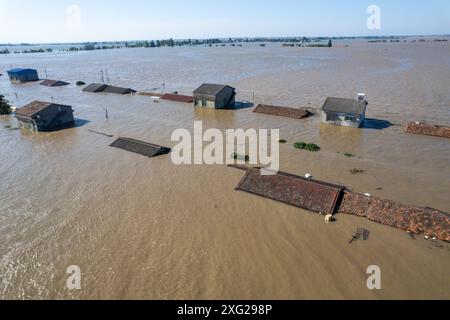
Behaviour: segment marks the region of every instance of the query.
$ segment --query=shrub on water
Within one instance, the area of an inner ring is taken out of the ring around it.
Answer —
[[[305,149],[307,144],[303,142],[297,142],[294,144],[294,148],[301,150],[304,150]]]
[[[343,155],[349,158],[352,158],[356,156],[350,153],[346,153]]]
[[[6,100],[5,100],[3,95],[0,95],[0,114],[3,115],[7,115],[11,113],[11,106],[10,106],[8,101]]]
[[[250,161],[250,157],[247,155],[242,155],[235,153],[234,153],[231,155],[232,159],[242,161],[248,162]]]
[[[320,147],[318,145],[310,143],[311,144],[307,144],[306,146],[306,150],[313,152],[317,152],[320,151]]]

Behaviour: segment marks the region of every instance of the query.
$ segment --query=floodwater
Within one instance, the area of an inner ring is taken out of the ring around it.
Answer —
[[[318,215],[234,190],[244,172],[222,166],[174,166],[169,155],[151,159],[109,147],[114,139],[93,133],[89,130],[139,139],[171,147],[170,134],[179,127],[192,130],[194,121],[202,120],[205,128],[277,128],[289,143],[281,146],[281,170],[300,175],[310,173],[317,179],[347,185],[355,190],[413,205],[428,206],[450,213],[450,140],[405,134],[402,127],[407,121],[427,121],[450,126],[450,45],[446,43],[415,43],[371,44],[355,41],[347,48],[282,48],[280,44],[271,44],[264,48],[254,45],[241,47],[130,49],[89,52],[0,56],[0,74],[11,67],[37,67],[41,77],[71,82],[68,87],[48,88],[35,83],[11,85],[6,76],[0,77],[0,92],[17,107],[35,100],[49,100],[74,106],[78,127],[57,132],[39,134],[18,130],[14,116],[0,116],[0,297],[12,299],[247,299],[450,299],[450,244],[428,241],[421,236],[412,239],[407,233],[352,216],[338,215],[336,223],[328,224]],[[355,97],[357,92],[366,92],[369,102],[368,116],[377,127],[358,130],[320,125],[319,117],[301,121],[254,114],[251,109],[220,111],[194,109],[191,105],[164,101],[156,104],[148,97],[84,93],[73,84],[78,80],[100,82],[101,70],[107,70],[111,84],[151,91],[165,84],[166,90],[189,94],[203,82],[225,83],[237,87],[239,99],[286,106],[319,108],[327,96]],[[79,266],[82,272],[81,291],[68,291],[66,269],[73,264]],[[367,267],[379,265],[382,272],[382,290],[367,290]],[[296,141],[315,142],[323,148],[319,153],[300,152],[291,146]],[[348,244],[357,227],[363,227],[371,231],[369,240]],[[364,169],[364,174],[356,176],[349,174],[352,168]],[[352,158],[342,156],[347,152],[357,156]],[[110,117],[105,119],[106,107]]]

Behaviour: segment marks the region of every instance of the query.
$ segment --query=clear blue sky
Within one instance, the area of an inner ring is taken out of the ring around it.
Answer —
[[[0,43],[9,42],[62,42],[116,40],[132,40],[174,38],[194,38],[260,36],[344,36],[434,34],[450,34],[450,0],[430,0],[424,1],[408,0],[317,0],[313,1],[291,0],[120,0],[0,0]],[[369,30],[365,24],[369,16],[366,12],[368,6],[373,4],[381,8],[381,30]],[[68,5],[78,5],[81,9],[79,28],[67,28],[67,22],[70,15],[66,12]]]

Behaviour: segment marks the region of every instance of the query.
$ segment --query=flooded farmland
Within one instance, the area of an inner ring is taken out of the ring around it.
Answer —
[[[241,47],[195,47],[113,50],[71,53],[18,54],[0,57],[0,92],[15,106],[20,107],[34,100],[53,101],[74,106],[77,127],[56,132],[37,133],[18,130],[14,116],[0,116],[0,297],[4,299],[397,299],[450,299],[450,245],[418,236],[413,239],[405,232],[346,215],[338,215],[336,223],[328,224],[316,214],[234,190],[244,172],[223,166],[175,166],[167,155],[151,159],[109,147],[114,139],[91,131],[138,139],[173,148],[171,133],[178,128],[192,129],[195,121],[203,121],[204,128],[254,128],[277,129],[288,143],[280,146],[281,170],[302,176],[309,172],[317,179],[350,187],[355,191],[414,205],[450,212],[450,140],[405,134],[403,126],[410,121],[425,121],[450,126],[450,45],[446,43],[404,43],[370,44],[360,41],[347,41],[348,47],[322,48],[282,48],[280,44],[252,45]],[[236,110],[202,110],[188,104],[165,101],[154,103],[150,97],[84,93],[74,82],[81,80],[87,83],[100,82],[101,70],[106,71],[111,84],[154,92],[164,85],[165,91],[189,94],[204,82],[229,84],[238,90],[237,100],[293,107],[320,108],[327,96],[354,98],[358,92],[366,93],[369,104],[367,116],[372,123],[383,124],[359,130],[321,125],[319,116],[298,120],[254,114],[251,108]],[[41,77],[70,82],[68,86],[56,88],[42,87],[39,83],[11,84],[4,73],[12,67],[37,68]],[[379,265],[382,271],[383,287],[381,291],[368,291],[366,270],[369,265]],[[67,266],[78,265],[82,272],[82,290],[67,291]],[[297,140],[320,144],[321,151],[316,153],[301,152],[291,147]],[[348,244],[358,226],[370,230],[370,239]],[[363,175],[352,175],[349,171],[355,167],[365,171]],[[349,159],[344,153],[356,155]]]

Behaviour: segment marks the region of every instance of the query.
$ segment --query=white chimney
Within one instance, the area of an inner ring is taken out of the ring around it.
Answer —
[[[357,96],[357,101],[365,101],[366,94],[364,93],[358,93]]]

